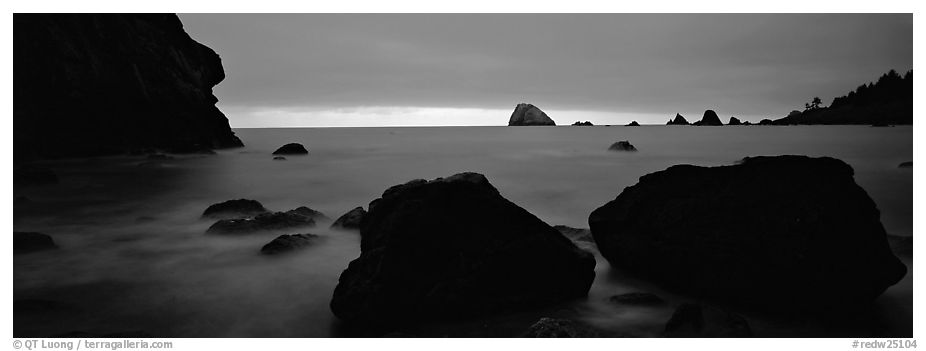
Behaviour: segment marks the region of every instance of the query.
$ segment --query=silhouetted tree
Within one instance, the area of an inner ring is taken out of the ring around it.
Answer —
[[[822,104],[822,100],[818,97],[814,97],[811,103],[810,104],[811,108],[814,109],[820,108]]]

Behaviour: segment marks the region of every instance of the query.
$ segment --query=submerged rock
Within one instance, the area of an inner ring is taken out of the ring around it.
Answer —
[[[291,234],[281,235],[262,247],[260,251],[262,254],[271,255],[294,251],[298,249],[310,246],[318,237],[318,235],[306,233],[307,234]]]
[[[908,162],[903,162],[898,165],[899,168],[912,168],[913,166],[913,161],[906,161]]]
[[[58,248],[57,247],[52,238],[48,235],[36,232],[13,232],[13,244],[14,254],[22,254]]]
[[[701,126],[723,126],[723,125],[715,111],[711,110],[706,110],[701,120],[694,123],[694,125]]]
[[[674,119],[670,120],[667,124],[668,125],[689,125],[690,123],[681,115],[677,113]]]
[[[740,120],[735,117],[730,117],[730,119],[728,125],[741,125],[743,124]]]
[[[524,103],[519,103],[511,115],[508,126],[556,126],[555,122],[550,118],[541,110],[533,105]]]
[[[282,160],[286,160],[286,158],[282,156],[276,156],[272,158],[274,159],[272,160],[278,160],[278,161]]]
[[[665,326],[665,336],[670,337],[695,338],[699,337],[718,338],[736,338],[753,336],[750,326],[745,318],[737,314],[715,307],[698,304],[687,303],[679,306]]]
[[[289,143],[282,146],[272,153],[274,155],[301,155],[308,154],[308,150],[301,144],[297,143]]]
[[[652,293],[640,292],[634,292],[611,296],[608,300],[614,303],[629,305],[646,306],[652,306],[665,304],[665,301],[660,297]]]
[[[582,122],[578,121],[577,121],[571,125],[576,126],[593,126],[593,124],[589,121]]]
[[[574,338],[597,337],[599,336],[597,332],[589,328],[567,319],[542,318],[533,324],[523,336],[530,338]]]
[[[263,213],[251,218],[226,219],[220,220],[208,228],[207,233],[214,234],[245,234],[260,231],[264,231],[288,229],[302,227],[311,227],[316,225],[315,216],[316,211],[311,210],[306,207],[301,207],[297,209],[284,212]]]
[[[331,226],[331,228],[352,229],[359,229],[362,221],[364,217],[367,213],[363,207],[357,207],[346,213],[337,219]]]
[[[599,250],[610,263],[677,290],[759,306],[776,304],[793,307],[816,305],[869,302],[903,277],[908,270],[890,251],[875,203],[854,181],[852,167],[836,159],[799,156],[748,157],[738,165],[714,167],[679,165],[641,177],[637,184],[626,188],[617,198],[591,213],[589,223]]]
[[[594,277],[595,260],[592,254],[580,249],[556,230],[522,208],[504,198],[482,174],[463,173],[431,181],[416,180],[387,189],[380,198],[372,201],[361,227],[361,255],[341,274],[330,307],[338,318],[352,324],[381,326],[470,317],[517,309],[547,305],[586,295]]]
[[[632,122],[626,125],[627,126],[640,126],[640,124],[636,121],[632,121]]]
[[[50,169],[44,167],[32,165],[21,165],[23,166],[14,167],[13,174],[13,179],[14,185],[31,186],[41,185],[56,184],[59,182],[57,175]]]
[[[610,146],[609,149],[611,151],[625,151],[634,152],[638,150],[633,146],[633,145],[628,142],[630,141],[618,141]]]
[[[245,199],[238,199],[236,200],[229,200],[224,202],[211,205],[206,209],[202,215],[203,218],[220,218],[222,219],[250,217],[269,212],[261,203],[255,200]]]

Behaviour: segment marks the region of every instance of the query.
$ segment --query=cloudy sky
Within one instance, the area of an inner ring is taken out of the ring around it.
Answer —
[[[750,120],[781,117],[818,95],[826,103],[893,68],[901,72],[913,68],[913,19],[911,14],[394,14],[180,14],[189,35],[220,53],[228,77],[214,90],[233,127],[432,125],[505,125],[516,103],[531,102],[546,111],[559,125],[587,119],[597,124],[664,123],[678,112],[694,122],[707,109],[715,109],[725,122],[731,115]]]

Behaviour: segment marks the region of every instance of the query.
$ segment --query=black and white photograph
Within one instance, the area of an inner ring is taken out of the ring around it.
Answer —
[[[12,231],[12,350],[190,348],[184,339],[295,339],[309,341],[320,338],[401,340],[439,338],[597,338],[605,348],[618,349],[626,339],[755,340],[827,339],[824,349],[916,349],[914,270],[914,7],[878,11],[718,12],[506,11],[371,11],[274,11],[125,11],[11,10],[8,161],[12,166],[12,204],[7,211]]]

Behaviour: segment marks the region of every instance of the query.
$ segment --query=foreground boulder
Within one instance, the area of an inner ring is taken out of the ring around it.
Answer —
[[[706,110],[701,120],[694,123],[694,125],[701,126],[723,126],[723,125],[715,111],[711,110]]]
[[[628,141],[618,141],[610,146],[608,150],[613,151],[623,151],[634,152],[638,150]]]
[[[308,154],[308,150],[301,144],[297,143],[289,143],[282,146],[276,150],[271,154],[276,155],[301,155]]]
[[[556,126],[555,122],[550,118],[541,110],[533,105],[524,103],[519,103],[511,115],[508,126]]]
[[[34,14],[18,13],[13,18],[13,93],[14,159],[19,160],[33,158],[82,156],[122,153],[129,150],[148,148],[166,149],[192,147],[216,148],[242,146],[242,142],[234,135],[225,116],[215,105],[217,101],[212,88],[226,77],[220,59],[214,51],[192,39],[185,31],[179,18],[173,14]]]
[[[281,235],[262,247],[260,251],[263,254],[268,255],[272,255],[294,251],[298,249],[310,246],[318,237],[317,235],[305,233],[307,234],[289,234]]]
[[[667,125],[689,125],[690,123],[681,115],[677,113],[674,119],[668,121]]]
[[[594,330],[567,319],[542,318],[533,324],[523,336],[529,338],[578,338],[597,337],[600,335]]]
[[[203,218],[218,218],[222,219],[233,218],[252,217],[263,213],[267,213],[268,211],[261,203],[255,200],[245,199],[238,199],[236,200],[229,200],[224,202],[211,205],[206,209],[202,215]]]
[[[370,202],[368,213],[361,226],[361,254],[341,275],[331,303],[331,309],[338,318],[351,324],[380,326],[476,316],[516,309],[546,305],[586,296],[594,277],[595,260],[592,254],[579,249],[568,239],[529,212],[502,197],[482,174],[462,173],[433,181],[416,180],[387,189],[380,198]]]
[[[316,218],[321,219],[320,212],[312,210],[307,207],[301,207],[296,209],[284,212],[264,213],[252,218],[224,219],[217,222],[208,228],[207,233],[212,234],[245,234],[260,231],[268,231],[304,227],[311,227],[316,225]]]
[[[745,318],[737,314],[716,307],[697,304],[687,303],[679,306],[665,326],[665,337],[695,338],[700,337],[715,338],[737,338],[753,336],[750,326]]]
[[[58,248],[57,247],[52,238],[45,234],[34,232],[13,232],[13,244],[14,254],[22,254]]]
[[[363,219],[367,213],[362,207],[357,207],[346,213],[337,219],[331,226],[331,228],[340,229],[359,229],[361,223]]]
[[[836,159],[799,156],[748,157],[738,165],[715,167],[679,165],[641,177],[639,183],[626,188],[617,198],[591,213],[589,223],[599,250],[609,262],[677,290],[755,305],[797,306],[869,302],[906,275],[906,268],[890,251],[875,203],[854,181],[852,167]]]

